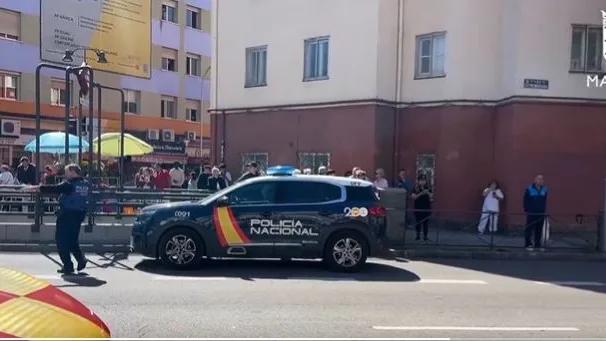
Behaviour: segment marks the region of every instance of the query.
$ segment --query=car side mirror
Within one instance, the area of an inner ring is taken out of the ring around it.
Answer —
[[[227,196],[223,196],[218,199],[217,199],[216,203],[217,207],[223,207],[228,206],[230,205],[230,201],[228,197]]]

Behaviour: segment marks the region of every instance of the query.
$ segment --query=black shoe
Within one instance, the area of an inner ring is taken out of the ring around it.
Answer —
[[[87,265],[88,261],[85,259],[82,261],[78,262],[77,267],[78,268],[76,268],[78,272],[79,272],[85,269]]]
[[[422,240],[421,239],[420,235],[419,237],[418,235],[415,240],[418,241]]]
[[[73,274],[74,272],[74,270],[73,269],[69,269],[61,268],[57,270],[57,274],[58,273],[66,275]]]

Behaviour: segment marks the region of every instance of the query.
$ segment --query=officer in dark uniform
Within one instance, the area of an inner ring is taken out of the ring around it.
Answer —
[[[76,164],[71,164],[65,167],[65,180],[57,185],[50,185],[28,186],[24,189],[35,191],[39,190],[42,194],[60,194],[59,201],[59,209],[56,213],[56,233],[55,235],[58,252],[64,266],[56,272],[64,274],[70,274],[74,273],[74,265],[71,259],[72,253],[77,262],[77,271],[81,271],[86,267],[87,261],[79,245],[79,235],[81,225],[86,216],[87,204],[90,188],[90,184],[81,177],[82,169]]]

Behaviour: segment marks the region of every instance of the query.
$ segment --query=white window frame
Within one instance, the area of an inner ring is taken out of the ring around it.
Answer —
[[[324,36],[320,37],[315,37],[304,40],[304,74],[303,81],[316,81],[329,79],[330,44],[330,36]],[[316,50],[313,50],[314,46]],[[324,49],[326,53],[324,54]]]
[[[177,119],[177,100],[175,97],[169,96],[162,96],[161,99],[161,116],[162,118],[173,119]],[[172,112],[168,109],[172,108]],[[172,102],[172,105],[168,104]]]
[[[65,88],[65,81],[57,79],[51,79],[50,96],[50,104],[53,105],[60,106],[65,105],[65,99],[66,95]],[[73,83],[70,82],[70,85],[68,90],[71,96],[73,93]],[[54,98],[58,98],[58,101],[55,101]],[[60,87],[56,87],[55,85],[59,85],[60,83]]]
[[[201,21],[201,9],[191,6],[187,6],[186,13],[186,26],[190,28],[200,30],[202,26]],[[191,18],[192,14],[196,14],[196,25],[192,25],[192,22]]]
[[[173,1],[163,1],[162,4],[162,12],[161,17],[162,21],[174,23],[178,23],[178,4]],[[172,20],[170,19],[168,15],[169,11],[169,8],[172,9],[174,14]]]
[[[178,72],[178,51],[168,48],[163,48],[162,55],[162,63],[161,67],[163,71],[176,72]],[[172,60],[173,69],[172,71],[169,67]]]
[[[445,68],[446,32],[435,32],[435,33],[420,35],[416,37],[415,68],[415,79],[435,78],[440,77],[445,77],[446,73]],[[422,47],[425,42],[429,42],[429,51],[425,54]],[[429,68],[427,72],[422,69],[424,60],[428,60]],[[440,46],[440,41],[443,46]]]
[[[132,114],[140,114],[140,111],[141,93],[139,90],[127,89],[123,89],[123,90],[125,94],[125,102],[122,104],[124,108],[125,113]],[[134,112],[130,110],[130,104],[134,104],[135,108]]]
[[[416,178],[422,175],[426,176],[428,185],[434,188],[435,184],[436,158],[436,155],[431,153],[426,153],[424,154],[417,154],[415,163],[416,167]]]
[[[592,73],[601,72],[606,70],[606,68],[602,50],[603,46],[603,29],[601,26],[589,25],[583,25],[573,24],[571,32],[570,65],[570,72]],[[581,49],[579,58],[574,58],[575,51],[574,50],[575,47],[573,43],[575,33],[582,33]],[[596,48],[594,56],[589,56],[589,38],[590,32],[594,32],[598,34],[596,38]],[[596,67],[592,68],[588,67],[590,59],[594,59]]]
[[[11,100],[18,101],[20,94],[20,74],[8,72],[0,71],[0,99],[7,100]],[[14,89],[15,97],[8,97],[6,89]],[[6,86],[7,81],[10,77],[11,81],[11,86],[9,87]]]
[[[21,41],[21,13],[2,8],[0,8],[0,19],[4,19],[4,22],[0,26],[0,39],[4,39],[17,41]],[[7,29],[2,29],[2,27],[10,27]],[[12,27],[13,22],[16,27]]]
[[[202,105],[200,101],[196,100],[192,100],[190,99],[186,101],[186,110],[185,108],[186,116],[186,120],[192,122],[201,122],[201,109]],[[191,113],[192,109],[196,111],[196,120],[192,120],[191,117]]]
[[[267,45],[261,45],[263,46],[258,46],[246,48],[245,53],[245,87],[260,87],[267,86]]]
[[[201,57],[196,55],[191,54],[187,54],[186,59],[186,74],[192,76],[200,77],[200,75]]]

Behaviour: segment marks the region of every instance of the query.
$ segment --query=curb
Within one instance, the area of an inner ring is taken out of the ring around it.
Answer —
[[[34,252],[39,253],[50,252],[54,253],[57,249],[55,244],[19,243],[0,243],[0,252],[24,252],[29,253]],[[130,252],[130,246],[121,244],[111,245],[87,244],[81,244],[82,251],[86,253],[119,253]]]
[[[566,261],[606,261],[606,254],[600,253],[578,252],[552,251],[546,251],[542,252],[538,251],[513,250],[509,251],[505,250],[496,250],[492,251],[480,250],[468,250],[422,249],[396,250],[390,249],[391,258],[418,259],[465,259],[488,260],[543,260]]]

